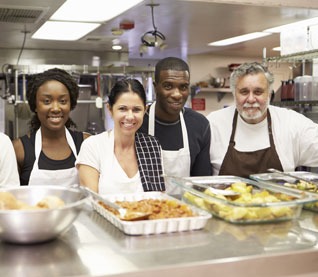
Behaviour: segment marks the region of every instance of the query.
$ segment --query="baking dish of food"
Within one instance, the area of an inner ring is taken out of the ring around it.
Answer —
[[[181,187],[182,191],[182,201],[189,203],[209,212],[213,215],[231,223],[238,223],[243,224],[273,222],[291,220],[297,218],[300,214],[304,204],[316,201],[318,198],[311,194],[303,191],[298,191],[285,187],[274,184],[266,183],[260,183],[252,180],[234,176],[214,176],[200,177],[178,178],[166,176],[166,182],[170,182]],[[237,195],[224,195],[211,192],[208,187],[218,188],[226,191],[229,190],[237,193]]]
[[[250,178],[258,182],[262,182],[266,183],[275,184],[299,190],[300,191],[304,191],[312,193],[318,193],[318,174],[304,171],[296,171],[292,172],[287,172],[287,173],[305,180],[296,179],[290,176],[285,176],[281,174],[277,173],[266,173],[256,174],[250,175]],[[304,205],[304,208],[313,211],[318,212],[318,202],[313,202]]]
[[[121,202],[129,202],[136,206],[136,202],[140,201],[144,204],[146,199],[150,202],[157,200],[159,206],[164,202],[168,205],[170,205],[172,209],[176,211],[179,209],[186,210],[188,214],[183,216],[165,218],[163,214],[158,215],[157,219],[150,218],[145,220],[131,221],[126,221],[122,220],[109,209],[105,208],[99,201],[93,200],[92,203],[93,208],[101,215],[123,232],[128,235],[145,235],[176,232],[195,230],[198,230],[204,228],[209,218],[211,218],[211,214],[204,211],[193,206],[188,205],[162,192],[144,192],[146,193],[130,194],[122,194],[104,195],[102,196],[112,202],[120,203]]]

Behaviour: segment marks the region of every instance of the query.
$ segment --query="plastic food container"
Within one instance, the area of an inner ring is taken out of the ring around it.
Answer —
[[[195,207],[190,207],[197,216],[191,217],[171,218],[148,220],[132,221],[124,221],[120,219],[112,213],[103,207],[94,200],[92,200],[92,207],[101,215],[123,232],[128,235],[145,235],[177,232],[194,230],[198,230],[204,228],[209,218],[211,218],[211,214]],[[162,192],[144,192],[146,193],[130,194],[122,194],[104,195],[102,196],[113,202],[118,201],[137,201],[145,199],[170,199],[185,204],[178,200]]]
[[[314,195],[302,191],[298,191],[288,188],[273,184],[265,183],[260,183],[252,180],[234,176],[217,176],[199,177],[177,178],[166,176],[166,181],[179,185],[182,189],[182,197],[183,201],[190,203],[200,208],[209,212],[215,216],[232,223],[237,223],[244,224],[255,223],[274,222],[290,220],[297,218],[302,210],[303,204],[312,202],[318,200]],[[240,191],[240,196],[228,197],[208,193],[206,189],[201,185],[210,186],[215,188],[228,189],[234,185],[235,184],[236,191]],[[246,192],[245,187],[249,187],[250,192]]]
[[[297,171],[293,172],[287,172],[293,175],[301,178],[305,178],[309,182],[305,182],[295,178],[287,176],[283,176],[282,174],[276,173],[267,173],[249,175],[251,176],[249,177],[258,182],[260,182],[279,185],[285,187],[289,187],[295,189],[299,191],[305,191],[311,193],[318,194],[318,189],[317,184],[310,182],[314,182],[318,183],[318,174],[304,171]],[[310,202],[312,203],[305,204],[303,208],[313,211],[318,212],[318,202]]]

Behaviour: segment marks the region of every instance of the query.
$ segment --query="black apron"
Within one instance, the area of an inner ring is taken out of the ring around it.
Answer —
[[[247,178],[252,174],[262,173],[266,173],[268,168],[274,168],[283,171],[283,169],[275,147],[272,132],[272,127],[271,118],[269,110],[267,115],[268,125],[269,138],[270,142],[270,147],[263,149],[255,151],[249,152],[240,152],[235,149],[235,142],[234,140],[237,122],[238,113],[236,109],[233,119],[232,128],[232,132],[228,148],[222,163],[219,173],[219,175],[232,175]]]

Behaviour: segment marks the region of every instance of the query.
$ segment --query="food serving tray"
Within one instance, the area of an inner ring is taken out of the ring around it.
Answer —
[[[204,228],[209,218],[211,218],[211,214],[204,211],[193,206],[189,206],[196,216],[190,217],[157,219],[151,220],[129,221],[120,220],[117,216],[103,207],[96,200],[92,200],[92,205],[95,210],[106,219],[123,232],[128,235],[145,235],[176,232],[198,230]],[[170,199],[183,204],[186,204],[162,192],[143,192],[145,193],[131,194],[124,194],[102,195],[102,197],[106,198],[112,202],[119,201],[137,201],[145,199]]]
[[[291,220],[297,218],[300,214],[302,208],[305,203],[310,203],[318,200],[315,196],[309,193],[297,191],[292,189],[275,184],[260,182],[235,176],[214,176],[198,177],[178,178],[170,176],[165,176],[166,181],[178,185],[182,188],[182,197],[183,201],[194,205],[209,212],[215,216],[232,223],[238,223],[242,224],[257,223],[273,222]],[[236,189],[240,190],[239,196],[227,196],[211,194],[202,186],[210,186],[214,188],[224,189],[228,189],[232,184],[236,184]],[[251,193],[239,189],[244,187],[242,183],[251,188]]]
[[[273,184],[280,185],[280,186],[293,188],[300,191],[304,191],[317,194],[318,196],[318,174],[304,171],[296,171],[292,172],[285,172],[294,176],[308,180],[308,182],[302,181],[296,178],[289,176],[285,176],[281,174],[277,173],[266,173],[256,174],[250,175],[250,178],[258,182],[268,183]],[[318,202],[313,202],[304,205],[304,208],[318,213]]]

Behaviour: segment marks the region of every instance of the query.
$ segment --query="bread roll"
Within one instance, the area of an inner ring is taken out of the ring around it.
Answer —
[[[0,210],[17,209],[19,209],[19,204],[14,196],[14,195],[9,192],[0,192]]]
[[[64,201],[60,198],[56,196],[47,196],[42,199],[42,200],[38,202],[36,206],[42,208],[50,209],[59,208],[65,206],[65,205]]]

